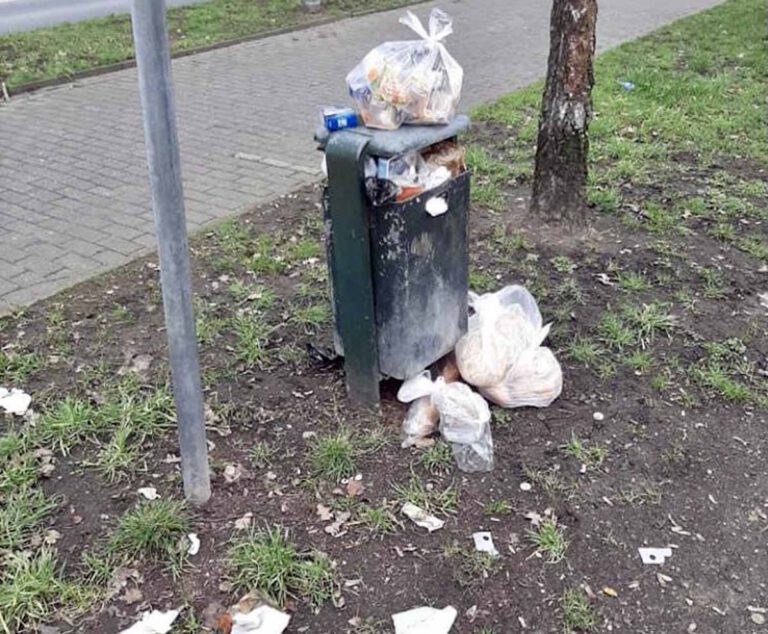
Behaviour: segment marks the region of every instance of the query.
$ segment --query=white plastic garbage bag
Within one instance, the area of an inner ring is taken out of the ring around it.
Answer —
[[[359,64],[352,69],[346,79],[350,94],[356,103],[366,126],[394,130],[404,123],[448,123],[455,115],[461,92],[464,71],[442,44],[442,40],[452,33],[452,19],[443,11],[435,7],[430,14],[428,33],[418,19],[410,10],[399,21],[417,33],[421,40],[388,42],[380,45],[370,51]]]
[[[415,402],[428,398],[439,414],[439,429],[444,438],[452,444],[454,456],[460,469],[467,472],[490,471],[493,467],[493,446],[490,425],[491,414],[487,403],[481,395],[474,392],[466,384],[459,382],[447,383],[442,376],[432,382],[429,371],[425,371],[403,383],[397,395],[398,399],[403,402]],[[404,425],[404,433],[408,433]]]
[[[470,292],[469,304],[474,313],[469,320],[468,331],[456,344],[456,360],[462,378],[472,385],[483,388],[500,384],[525,350],[539,346],[548,334],[549,326],[542,326],[542,318],[535,300],[524,287],[515,285],[506,287],[497,292],[480,295]]]
[[[424,396],[412,401],[402,425],[402,435],[403,439],[401,447],[405,448],[417,444],[420,440],[429,436],[437,431],[439,422],[439,413],[437,409],[434,405],[430,396]]]
[[[512,408],[529,406],[542,408],[550,405],[562,392],[563,379],[561,367],[551,350],[546,347],[536,347],[525,350],[500,383],[490,387],[480,388],[480,392],[490,401],[504,408]]]

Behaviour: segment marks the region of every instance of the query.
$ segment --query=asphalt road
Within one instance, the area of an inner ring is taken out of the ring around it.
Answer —
[[[69,22],[77,22],[91,18],[106,16],[111,14],[124,13],[130,12],[131,0],[0,0],[0,34],[4,34],[51,26]],[[168,6],[196,4],[206,0],[165,0]]]

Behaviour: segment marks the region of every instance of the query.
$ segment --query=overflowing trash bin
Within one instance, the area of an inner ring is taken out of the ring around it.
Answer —
[[[321,127],[315,136],[325,154],[328,177],[324,205],[337,351],[345,357],[349,395],[360,401],[378,402],[378,382],[382,377],[409,378],[451,351],[467,328],[468,258],[468,218],[470,178],[457,137],[469,127],[469,118],[460,115],[447,125],[404,126],[395,130],[381,130],[364,127],[347,128],[332,133]]]
[[[562,391],[562,370],[550,348],[542,346],[549,333],[533,296],[523,287],[512,284],[495,293],[475,294],[468,287],[468,224],[470,177],[459,136],[469,128],[469,118],[456,114],[464,71],[445,49],[443,39],[453,31],[450,17],[439,9],[431,10],[428,31],[410,11],[400,21],[419,35],[419,40],[384,43],[374,48],[347,74],[347,88],[355,106],[325,107],[315,138],[324,154],[323,168],[327,176],[323,204],[337,353],[343,355],[348,393],[353,400],[374,404],[379,401],[379,382],[384,376],[403,380],[397,399],[410,404],[402,424],[403,447],[429,445],[437,432],[450,444],[458,467],[465,472],[490,472],[494,465],[491,413],[487,400],[502,408],[548,407]]]

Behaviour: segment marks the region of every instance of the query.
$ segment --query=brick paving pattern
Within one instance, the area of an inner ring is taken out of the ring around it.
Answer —
[[[129,69],[17,97],[0,107],[0,313],[31,303],[155,248],[135,69]],[[397,23],[401,10],[351,19],[178,59],[173,64],[187,216],[190,232],[318,179],[320,157],[311,141],[320,106],[346,102],[344,79],[347,72],[372,46],[388,39],[409,39],[409,31]],[[448,48],[465,69],[463,108],[467,109],[532,82],[545,73],[550,3],[540,0],[459,0],[441,4],[454,18],[455,33],[447,41]],[[602,51],[675,19],[719,3],[715,0],[601,0],[598,24],[598,47]],[[417,15],[426,16],[430,5],[417,5]]]

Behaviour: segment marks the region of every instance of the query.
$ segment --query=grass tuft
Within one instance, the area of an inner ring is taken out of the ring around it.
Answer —
[[[290,599],[304,600],[317,607],[333,597],[335,586],[334,568],[331,561],[322,553],[315,551],[300,553],[279,528],[273,528],[262,532],[253,531],[248,535],[231,542],[228,554],[229,563],[233,570],[232,582],[235,587],[243,592],[262,591],[281,606]]]

